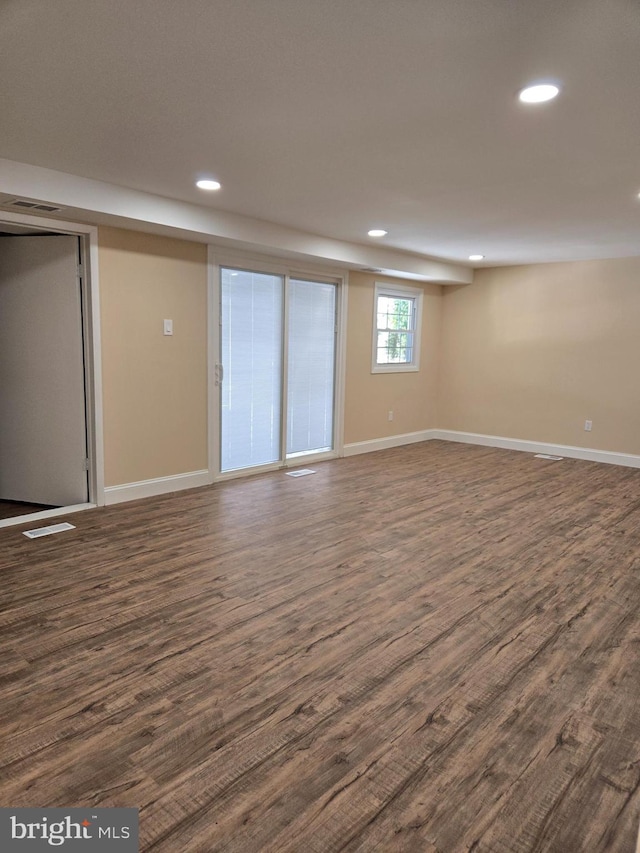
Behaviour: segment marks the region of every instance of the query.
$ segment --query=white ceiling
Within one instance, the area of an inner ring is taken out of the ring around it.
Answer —
[[[478,251],[492,264],[640,255],[640,5],[637,0],[89,0],[4,0],[0,5],[0,157],[83,176],[276,223],[327,237],[366,244],[368,228],[386,227],[385,246],[460,263]],[[522,85],[539,78],[554,78],[562,83],[562,95],[549,104],[524,107],[515,98]],[[224,184],[220,193],[206,195],[193,187],[195,178],[211,173]]]

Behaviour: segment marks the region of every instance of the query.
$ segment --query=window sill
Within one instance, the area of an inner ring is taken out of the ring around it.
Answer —
[[[388,373],[396,373],[419,372],[419,366],[415,365],[376,365],[371,368],[371,374]]]

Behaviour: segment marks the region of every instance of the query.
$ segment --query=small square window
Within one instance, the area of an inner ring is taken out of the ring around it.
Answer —
[[[420,325],[422,313],[422,289],[376,283],[375,290],[372,368],[372,373],[415,371],[419,370]]]

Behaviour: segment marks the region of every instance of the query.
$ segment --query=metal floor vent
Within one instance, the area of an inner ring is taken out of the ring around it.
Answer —
[[[299,477],[308,475],[316,473],[315,470],[309,469],[300,469],[292,472],[287,472],[286,475],[292,477]]]
[[[12,207],[22,209],[34,210],[51,213],[63,211],[63,208],[53,205],[40,202],[36,202],[23,199],[14,199],[3,203],[3,206],[8,207]]]
[[[46,536],[68,530],[75,529],[74,525],[65,522],[52,525],[23,532],[23,535],[31,539],[39,538],[43,536]]]
[[[555,461],[559,461],[563,460],[564,457],[552,455],[544,454],[535,454],[535,458],[537,458]]]

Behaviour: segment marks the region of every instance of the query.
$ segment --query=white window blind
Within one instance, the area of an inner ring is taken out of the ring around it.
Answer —
[[[287,399],[287,455],[332,449],[333,444],[333,424],[336,304],[336,286],[332,284],[290,279],[289,284]]]
[[[225,471],[269,463],[280,459],[280,422],[281,400],[283,281],[282,276],[223,268],[221,272],[221,356],[224,372],[221,393],[221,470]]]

